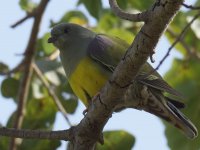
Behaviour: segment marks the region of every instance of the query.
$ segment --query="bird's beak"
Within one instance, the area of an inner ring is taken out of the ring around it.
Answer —
[[[53,43],[57,41],[57,38],[53,36],[48,39],[48,43]]]

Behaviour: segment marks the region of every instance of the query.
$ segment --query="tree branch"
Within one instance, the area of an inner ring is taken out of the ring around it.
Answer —
[[[0,135],[4,136],[13,137],[21,138],[34,139],[43,139],[56,140],[54,139],[59,140],[63,140],[67,141],[71,140],[73,133],[73,128],[72,128],[68,130],[51,131],[47,131],[33,130],[18,129],[14,129],[10,128],[0,127]]]
[[[185,39],[180,39],[180,42],[186,51],[187,53],[190,57],[200,59],[200,54],[192,48],[193,49],[190,48],[184,40]],[[175,34],[172,30],[168,28],[167,31],[170,35],[171,36],[176,39],[177,39],[178,35]]]
[[[125,12],[119,7],[116,1],[117,0],[109,0],[110,6],[115,14],[121,18],[127,20],[135,22],[144,22],[148,20],[148,15],[147,11],[141,12],[143,13],[132,14]]]
[[[34,57],[35,45],[36,42],[40,24],[43,13],[49,1],[50,0],[41,0],[40,4],[39,5],[36,9],[37,13],[35,13],[33,26],[32,29],[29,41],[24,54],[25,54],[25,57],[23,61],[22,61],[24,66],[24,70],[22,78],[19,89],[18,98],[18,105],[15,118],[13,127],[17,129],[21,128],[21,127],[23,120],[25,111],[25,107],[29,91],[29,87],[32,74],[32,69],[31,65]],[[11,138],[9,149],[10,150],[16,150],[17,147],[15,138]]]
[[[200,17],[200,13],[196,14],[192,20],[183,28],[182,32],[178,35],[176,39],[168,49],[168,50],[166,54],[162,59],[158,65],[155,69],[156,70],[158,70],[163,63],[169,55],[171,51],[176,45],[177,43],[181,41],[181,40],[184,36],[186,32],[193,22],[199,17]]]
[[[181,4],[186,8],[194,10],[199,10],[200,8],[200,6],[196,6],[188,5],[184,3]]]
[[[5,72],[1,72],[0,75],[4,75],[8,76],[14,73],[18,72],[22,71],[20,72],[24,71],[24,67],[26,64],[26,60],[27,62],[26,58],[27,60],[26,56],[16,67],[11,70]],[[44,59],[48,60],[52,60],[56,59],[59,55],[59,50],[57,50],[54,52],[49,56]]]
[[[44,85],[47,89],[49,94],[52,98],[58,109],[62,114],[63,116],[66,120],[69,126],[73,126],[72,125],[68,117],[67,118],[67,113],[65,109],[59,99],[50,86],[50,85],[46,79],[44,77],[42,73],[38,67],[35,63],[32,63],[32,66],[35,72]]]
[[[58,59],[58,57],[60,53],[58,49],[56,50],[54,51],[56,52],[54,52],[49,56],[45,59],[47,60],[55,60],[57,57]]]
[[[32,17],[34,17],[34,16],[36,12],[33,10],[33,12],[29,13],[27,13],[27,15],[12,25],[11,24],[11,28],[14,28],[21,24],[28,19]]]

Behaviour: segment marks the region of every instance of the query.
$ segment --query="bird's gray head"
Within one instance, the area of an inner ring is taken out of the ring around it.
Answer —
[[[51,36],[48,40],[48,43],[53,43],[59,50],[65,49],[65,47],[68,47],[76,45],[82,43],[80,42],[85,42],[82,40],[87,40],[89,38],[93,38],[95,35],[95,33],[85,28],[75,24],[69,23],[61,23],[63,24],[59,24],[54,27],[51,32]]]

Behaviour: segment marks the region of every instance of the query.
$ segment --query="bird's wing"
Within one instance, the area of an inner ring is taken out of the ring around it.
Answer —
[[[165,92],[169,93],[170,94],[180,98],[184,98],[184,96],[179,92],[173,88],[166,82],[161,78],[157,76],[153,75],[150,75],[144,78],[140,77],[141,76],[143,75],[138,75],[137,80],[138,78],[138,81],[146,85],[159,90]]]
[[[99,63],[104,67],[110,71],[113,72],[115,68],[123,56],[125,52],[125,51],[129,46],[126,42],[116,37],[110,37],[102,34],[98,34],[92,41],[89,45],[88,48],[88,53],[91,58],[98,63]]]
[[[116,37],[110,37],[102,34],[98,34],[92,41],[89,45],[88,48],[88,53],[91,58],[100,64],[109,71],[113,72],[115,68],[125,53],[129,46],[129,44],[122,40]],[[150,75],[144,78],[141,77],[153,70],[153,69],[151,65],[147,63],[145,63],[137,77],[136,80],[148,86],[168,93],[175,96],[183,98],[182,94],[181,94],[170,86],[169,84],[165,82],[159,74],[155,71]]]

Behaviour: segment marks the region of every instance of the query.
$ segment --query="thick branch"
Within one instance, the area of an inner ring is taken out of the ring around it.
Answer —
[[[72,131],[73,133],[73,128],[72,128],[68,130],[52,131],[48,131],[32,130],[19,129],[17,130],[18,129],[7,128],[1,127],[0,130],[0,135],[4,136],[13,137],[31,139],[43,139],[56,140],[54,139],[59,140],[64,140],[68,141],[71,140],[73,134]]]
[[[146,11],[141,13],[133,14],[128,13],[123,11],[118,5],[116,1],[117,0],[109,0],[110,5],[114,13],[118,16],[123,19],[128,20],[135,22],[143,22],[147,21],[148,17],[149,17],[147,12]]]
[[[21,127],[23,120],[25,111],[25,107],[29,91],[29,87],[32,74],[32,69],[31,64],[34,56],[35,46],[36,41],[39,30],[39,26],[41,21],[41,18],[48,2],[50,1],[48,0],[42,0],[38,7],[36,11],[37,11],[36,15],[34,17],[34,21],[30,37],[29,41],[25,51],[25,57],[23,61],[22,61],[24,65],[24,70],[22,79],[20,85],[18,97],[18,105],[16,115],[16,117],[14,121],[14,125],[13,127],[17,129],[21,128]],[[10,142],[10,146],[9,149],[11,150],[15,150],[16,148],[16,142],[15,138],[12,138]]]

